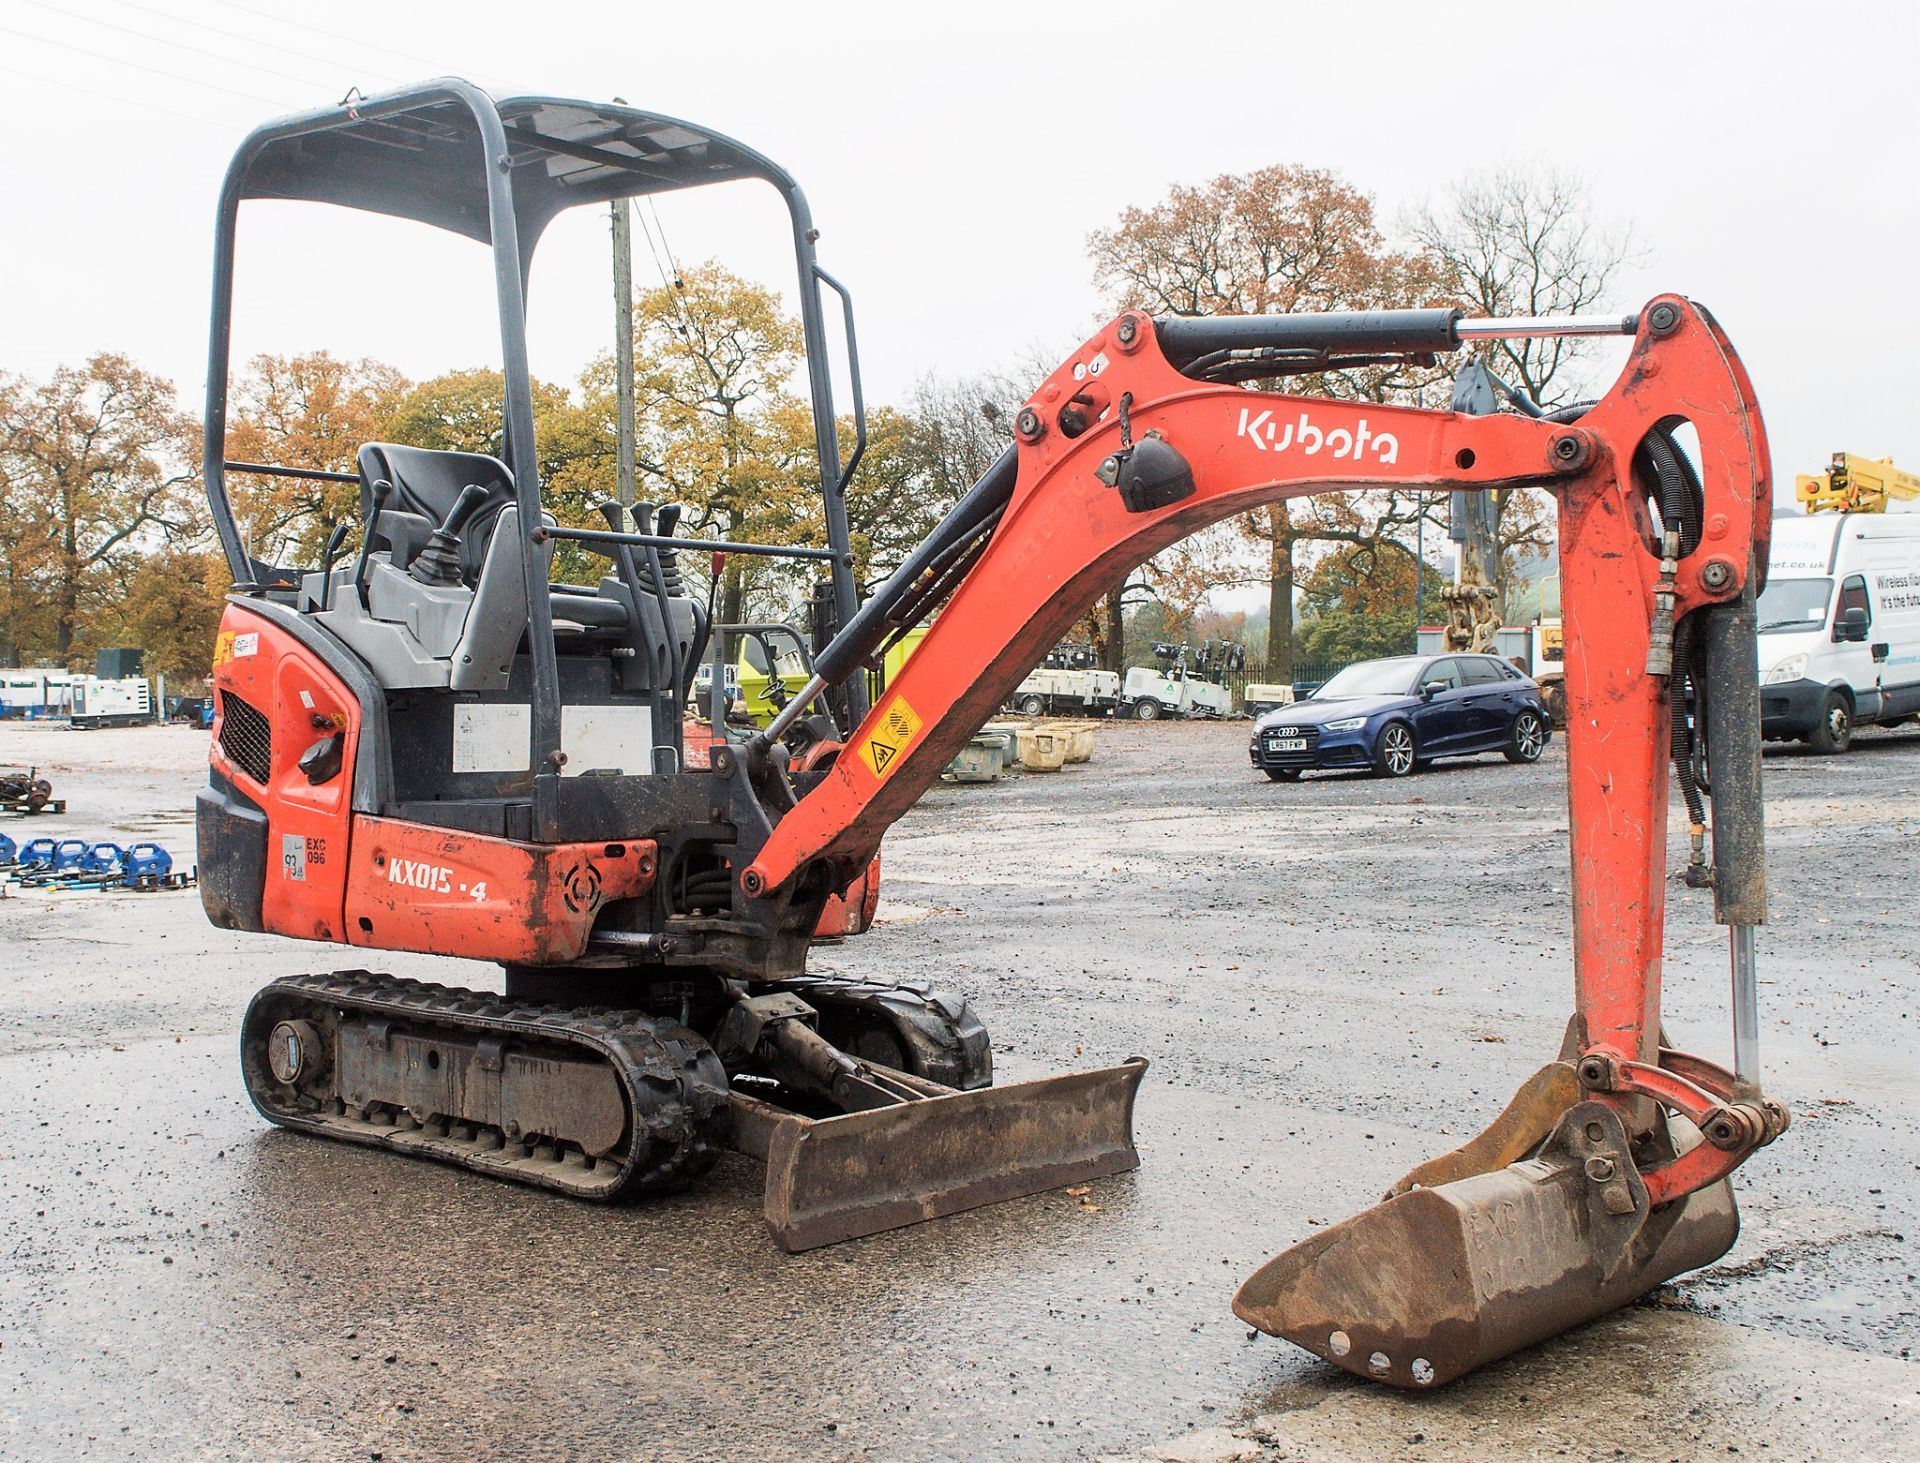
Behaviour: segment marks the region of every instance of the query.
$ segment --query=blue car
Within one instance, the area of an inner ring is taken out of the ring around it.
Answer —
[[[1538,761],[1551,735],[1548,712],[1535,682],[1492,654],[1386,657],[1357,663],[1335,674],[1307,699],[1265,713],[1257,719],[1249,751],[1253,766],[1274,781],[1295,781],[1305,770],[1370,769],[1379,776],[1399,778],[1438,758],[1499,751],[1516,764]]]

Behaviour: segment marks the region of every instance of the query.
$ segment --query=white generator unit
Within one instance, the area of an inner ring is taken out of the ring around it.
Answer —
[[[1042,666],[1030,673],[1015,690],[1008,703],[1011,708],[1025,715],[1108,715],[1121,700],[1121,677],[1117,672],[1095,669],[1071,669]]]
[[[1188,675],[1183,672],[1136,666],[1128,669],[1122,686],[1121,703],[1135,719],[1146,721],[1167,717],[1226,717],[1232,712],[1232,693],[1229,688]]]
[[[152,692],[149,682],[143,676],[113,679],[85,676],[75,678],[72,684],[70,723],[76,730],[152,723],[155,719]]]
[[[0,716],[21,717],[41,717],[65,715],[69,710],[74,677],[66,671],[46,668],[11,668],[0,673]]]
[[[1243,707],[1248,715],[1257,717],[1267,711],[1294,703],[1297,698],[1292,685],[1248,682],[1242,692]]]

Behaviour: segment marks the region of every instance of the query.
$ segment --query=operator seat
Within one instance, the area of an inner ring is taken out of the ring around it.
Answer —
[[[489,494],[470,520],[459,547],[461,578],[469,588],[477,582],[500,512],[515,501],[511,473],[501,461],[486,455],[383,443],[368,443],[357,453],[362,519],[368,526],[373,550],[398,550],[397,559],[409,561],[433,529],[445,520],[465,486],[477,483]],[[373,515],[373,484],[383,479],[392,485],[379,525],[369,523]],[[406,516],[425,521],[425,530]]]
[[[361,519],[372,517],[372,486],[383,479],[395,485],[369,534],[373,550],[393,552],[396,569],[407,566],[469,484],[480,484],[488,493],[461,536],[461,581],[469,589],[481,589],[471,630],[487,630],[490,641],[509,635],[515,642],[526,619],[526,595],[520,589],[520,556],[517,551],[492,555],[492,542],[503,515],[515,506],[513,474],[499,459],[470,451],[443,451],[437,447],[405,447],[394,442],[368,442],[354,459],[361,475]],[[549,593],[557,630],[589,636],[626,636],[633,617],[621,594],[599,593]],[[498,648],[491,644],[473,664],[493,664]]]

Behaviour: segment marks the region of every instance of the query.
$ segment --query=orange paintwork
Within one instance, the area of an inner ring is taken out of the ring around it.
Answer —
[[[880,856],[876,854],[858,876],[837,894],[828,897],[816,925],[815,934],[818,938],[838,938],[865,933],[873,923],[880,890]]]
[[[268,717],[273,732],[269,782],[259,783],[227,758],[220,743],[225,711],[218,695],[209,762],[266,811],[270,828],[261,918],[267,931],[307,939],[336,941],[344,939],[342,915],[350,837],[351,786],[361,726],[358,701],[319,659],[271,621],[241,605],[226,606],[217,638],[212,679],[217,692],[231,692]],[[311,784],[296,762],[312,744],[335,734],[343,735],[341,771],[323,784]]]
[[[901,701],[914,713],[893,725],[883,776],[863,758],[847,757],[780,822],[744,877],[748,888],[780,889],[817,858],[857,867],[1029,668],[1122,573],[1178,539],[1233,514],[1302,495],[1377,486],[1438,492],[1543,485],[1559,499],[1577,1016],[1588,1052],[1615,1062],[1657,1062],[1666,858],[1669,683],[1646,670],[1659,564],[1644,497],[1629,471],[1633,455],[1652,427],[1676,415],[1695,426],[1705,499],[1701,543],[1677,565],[1675,616],[1739,596],[1766,554],[1771,522],[1770,466],[1763,427],[1746,372],[1712,317],[1686,299],[1665,295],[1648,304],[1627,364],[1612,390],[1575,424],[1283,396],[1200,382],[1177,373],[1160,353],[1150,321],[1136,314],[1113,321],[1064,363],[1027,403],[1046,429],[1020,446],[1018,479],[994,537],[849,745],[860,746]],[[1089,417],[1130,394],[1134,439],[1157,429],[1193,469],[1195,493],[1161,509],[1131,514],[1095,471],[1121,444],[1117,409],[1070,438],[1059,414],[1077,394]],[[1673,1173],[1666,1198],[1696,1188],[1714,1165],[1705,1157]],[[1660,337],[1647,324],[1656,306],[1672,306],[1676,326]],[[1632,1115],[1644,1102],[1623,1089],[1600,1095]],[[1717,559],[1719,587],[1707,589],[1701,572]]]
[[[347,940],[354,945],[425,952],[511,964],[544,965],[572,961],[584,954],[597,914],[608,901],[637,897],[652,888],[657,868],[657,845],[651,841],[534,844],[364,815],[356,820],[346,898]]]

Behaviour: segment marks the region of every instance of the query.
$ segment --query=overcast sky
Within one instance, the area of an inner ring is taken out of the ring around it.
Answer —
[[[1625,311],[1670,288],[1712,306],[1753,370],[1784,491],[1838,448],[1920,464],[1920,301],[1911,264],[1920,238],[1914,6],[1889,4],[1273,5],[919,5],[567,3],[161,0],[0,0],[0,69],[15,116],[0,166],[7,212],[0,238],[0,370],[35,373],[114,349],[174,378],[196,408],[204,375],[210,231],[220,174],[246,129],[269,116],[439,73],[462,74],[495,90],[623,99],[730,133],[769,154],[801,179],[823,232],[822,259],[856,294],[869,400],[900,400],[925,372],[965,372],[1071,348],[1100,318],[1084,236],[1178,183],[1285,162],[1328,168],[1375,195],[1387,225],[1472,170],[1535,159],[1583,173],[1601,218],[1632,226],[1644,256],[1610,303]],[[237,354],[314,348],[377,356],[416,376],[498,360],[485,256],[478,246],[424,229],[303,205],[250,205],[242,227]],[[605,214],[597,208],[556,224],[534,266],[531,328],[536,373],[567,382],[610,338]],[[668,245],[681,262],[711,255],[791,291],[782,219],[770,190],[737,184],[731,197],[671,197],[658,205]],[[637,282],[659,279],[641,238]]]

